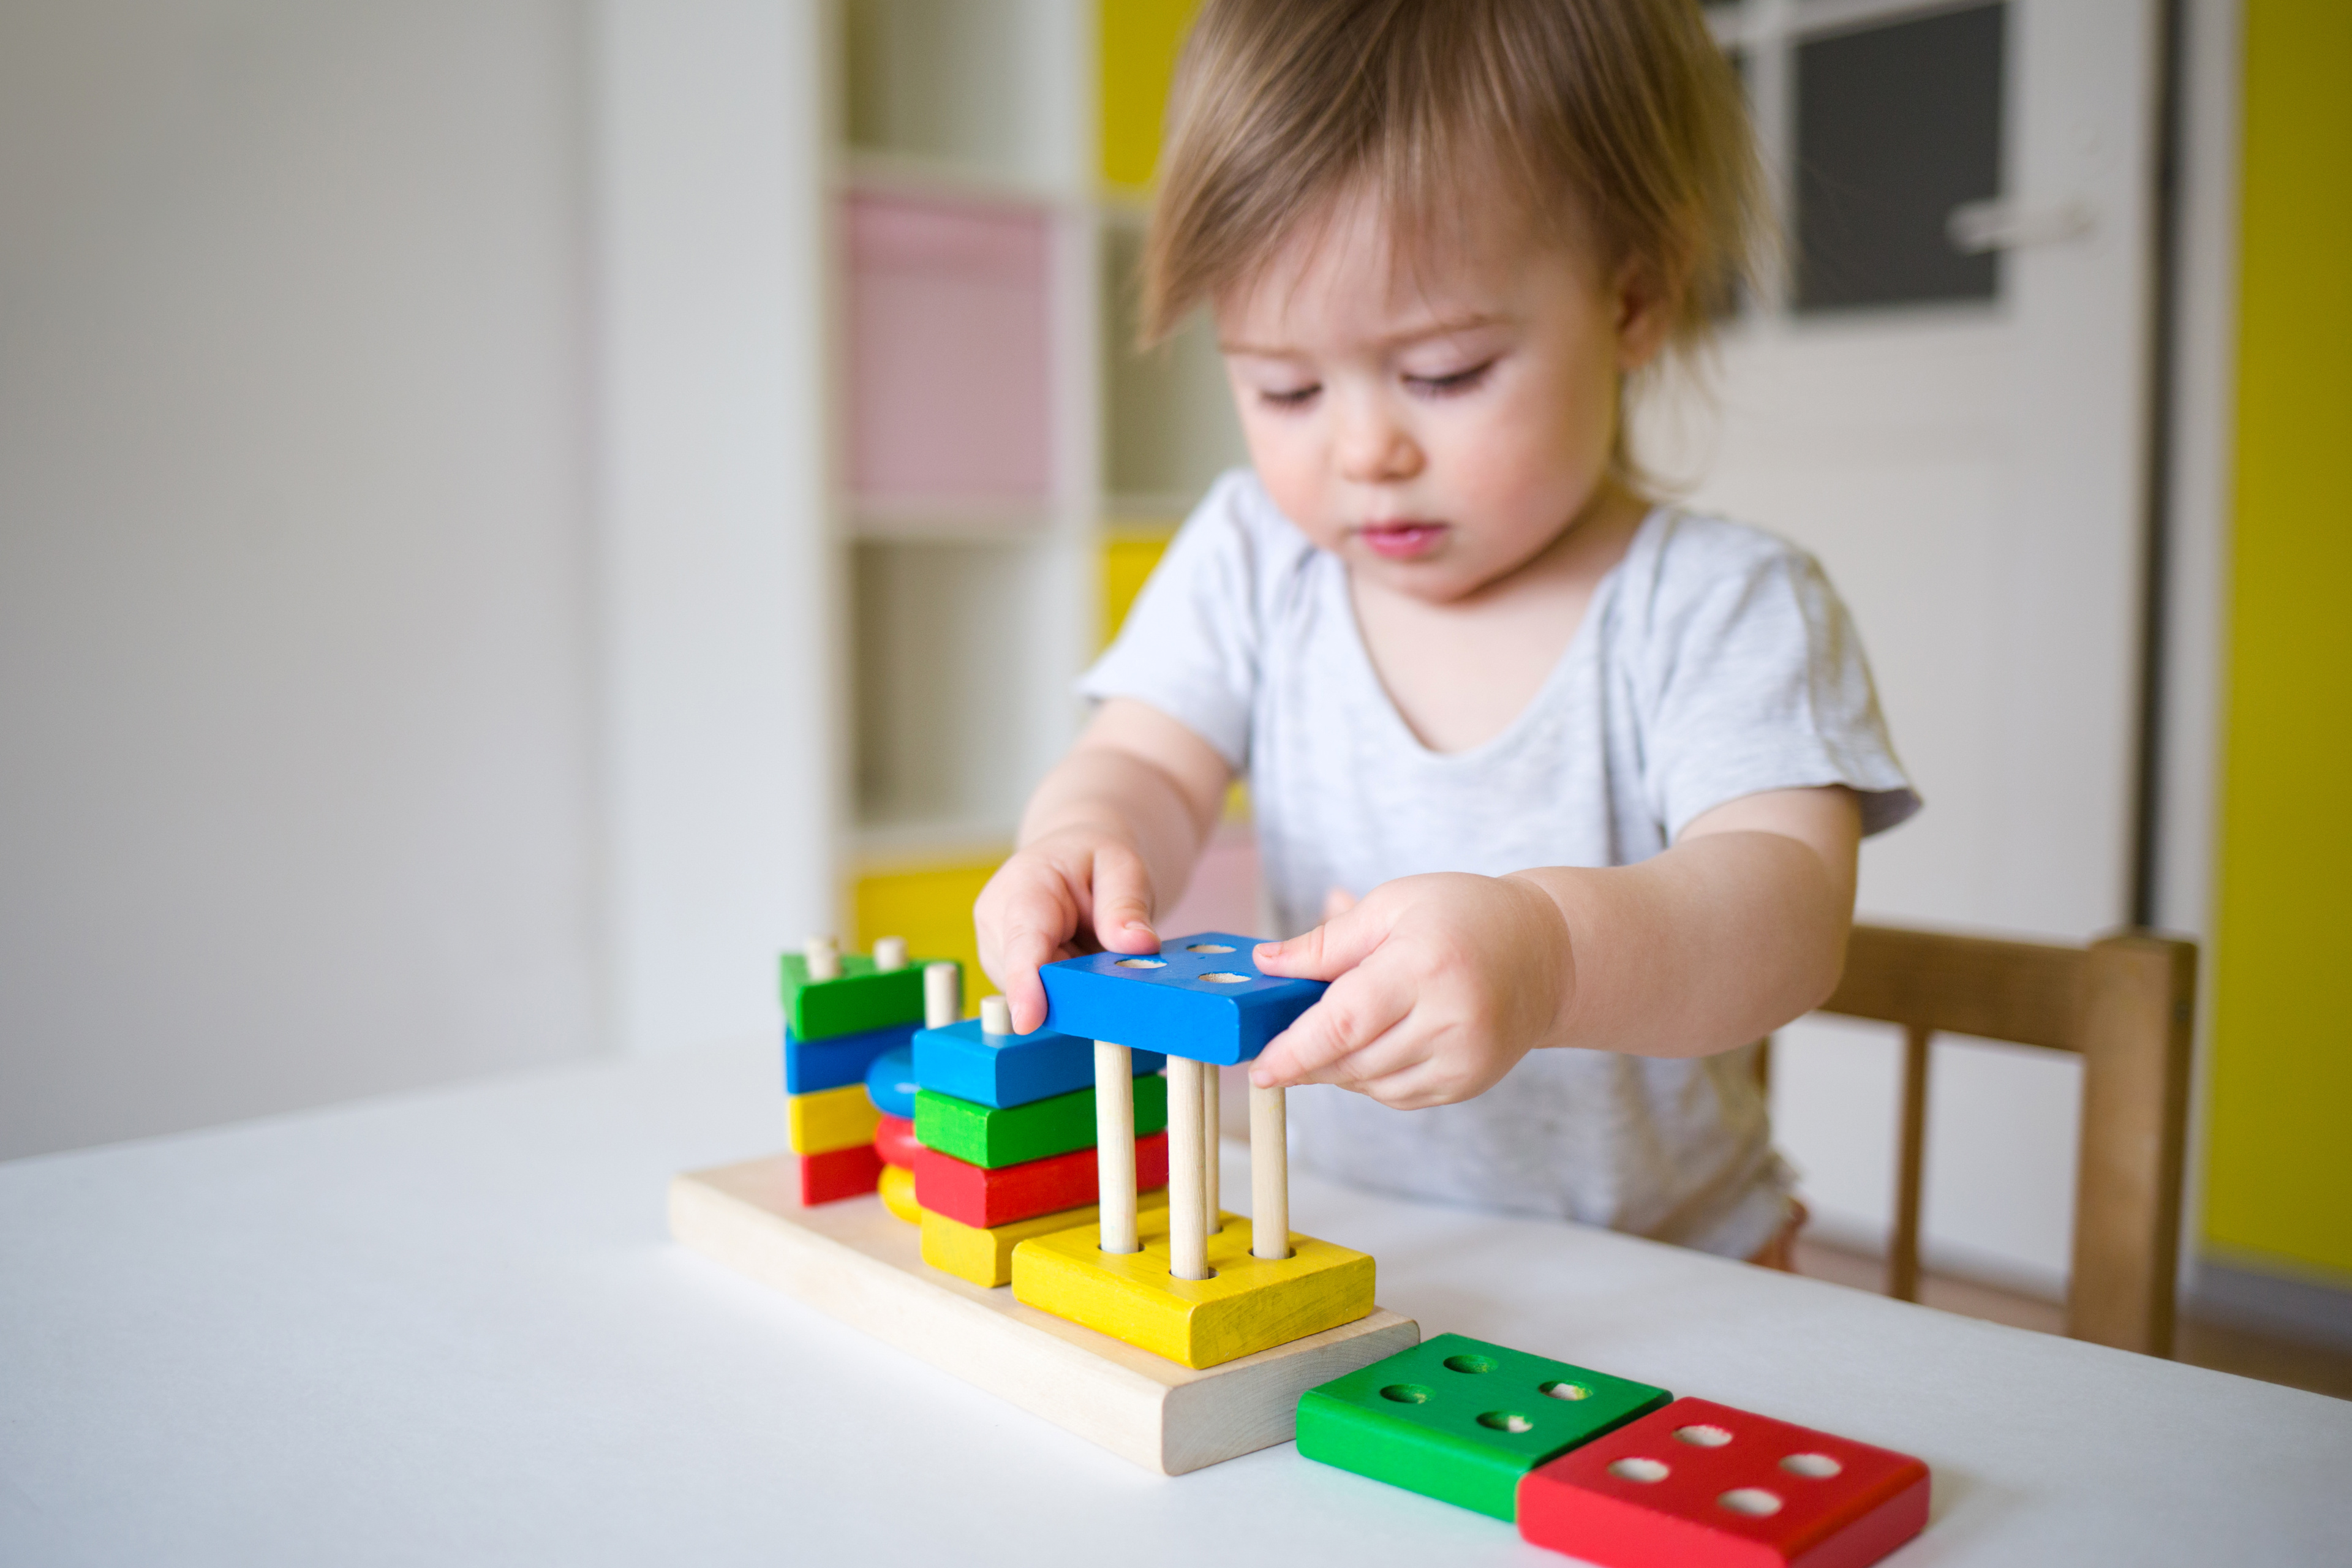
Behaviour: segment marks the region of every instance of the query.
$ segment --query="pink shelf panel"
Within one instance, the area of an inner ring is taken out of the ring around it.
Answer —
[[[886,505],[1000,506],[1047,500],[1052,486],[1048,221],[1043,213],[874,194],[848,197],[851,484],[858,500]]]

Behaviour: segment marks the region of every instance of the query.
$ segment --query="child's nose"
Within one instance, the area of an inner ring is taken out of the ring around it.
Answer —
[[[1341,478],[1354,483],[1387,483],[1415,477],[1423,466],[1423,455],[1405,426],[1377,407],[1355,410],[1342,429],[1337,453]]]

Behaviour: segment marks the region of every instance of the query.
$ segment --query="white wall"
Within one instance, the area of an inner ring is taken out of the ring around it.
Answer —
[[[839,626],[847,573],[831,507],[825,201],[832,58],[825,9],[814,0],[600,0],[596,12],[599,326],[604,363],[601,463],[609,729],[605,739],[614,896],[610,920],[614,1034],[624,1050],[656,1050],[780,1031],[776,953],[836,924],[835,859],[847,768]]]
[[[561,0],[330,6],[264,1],[18,0],[0,9],[0,1157],[163,1131],[588,1052],[598,1033],[582,20]]]

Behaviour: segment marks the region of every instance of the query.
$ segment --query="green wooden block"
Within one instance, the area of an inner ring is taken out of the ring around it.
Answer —
[[[1097,1140],[1095,1089],[1089,1088],[1003,1110],[923,1089],[916,1096],[915,1134],[922,1145],[981,1167],[994,1169],[1093,1147]],[[1148,1075],[1132,1079],[1135,1132],[1139,1137],[1160,1131],[1167,1123],[1167,1081],[1162,1076]]]
[[[921,1024],[925,1016],[923,968],[930,960],[919,959],[898,970],[877,971],[870,955],[840,954],[841,975],[832,980],[810,981],[803,955],[787,952],[781,959],[782,995],[789,1028],[795,1040],[813,1041],[909,1023]]]
[[[1507,1521],[1515,1521],[1517,1483],[1530,1469],[1671,1401],[1668,1391],[1448,1332],[1302,1394],[1297,1410],[1297,1442],[1300,1455]]]

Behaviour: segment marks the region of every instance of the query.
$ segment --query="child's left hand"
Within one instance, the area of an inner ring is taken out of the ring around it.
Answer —
[[[1541,888],[1520,879],[1444,873],[1404,878],[1387,883],[1315,930],[1286,942],[1260,944],[1253,955],[1264,973],[1332,981],[1326,995],[1272,1042],[1252,1066],[1251,1081],[1261,1088],[1331,1082],[1401,1110],[1466,1100],[1495,1085],[1530,1048],[1563,1040],[1576,984],[1570,933],[1559,906]]]

